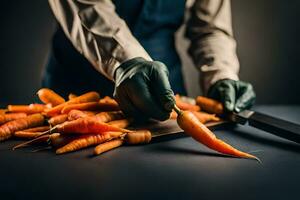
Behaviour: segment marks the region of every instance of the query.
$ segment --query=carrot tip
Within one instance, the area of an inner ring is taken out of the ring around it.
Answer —
[[[262,164],[262,161],[257,157],[253,155],[249,154],[247,156],[243,157],[243,158],[255,160],[261,164]]]
[[[16,150],[16,149],[28,146],[27,142],[23,143],[17,145],[12,148],[12,150]]]
[[[255,156],[251,159],[255,160],[261,164],[262,164],[262,161],[257,157]]]

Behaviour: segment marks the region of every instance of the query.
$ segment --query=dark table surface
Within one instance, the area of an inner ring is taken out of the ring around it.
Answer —
[[[92,157],[92,148],[69,154],[58,156],[52,151],[42,151],[34,153],[27,149],[10,150],[13,145],[19,143],[15,141],[7,141],[0,144],[0,199],[137,199],[267,199],[299,199],[300,179],[300,145],[288,141],[250,127],[238,126],[232,129],[214,131],[216,135],[239,149],[255,154],[262,160],[262,164],[252,160],[239,159],[223,156],[210,150],[188,137],[169,140],[141,146],[125,146],[96,157]],[[295,122],[300,124],[300,106],[256,106],[256,110]]]

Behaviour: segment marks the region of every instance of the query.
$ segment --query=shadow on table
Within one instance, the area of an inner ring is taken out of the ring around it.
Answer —
[[[252,141],[256,143],[273,147],[296,153],[300,153],[300,144],[285,140],[278,137],[278,139],[274,137],[274,139],[272,138],[262,136],[265,134],[259,135],[261,131],[256,129],[250,129],[252,130],[256,130],[252,132],[257,132],[257,134],[251,133],[250,134],[249,130],[245,131],[239,129],[238,126],[231,125],[226,127],[226,130],[230,130],[225,132],[227,133],[225,134],[230,134],[234,136],[235,137],[239,137],[243,139]],[[159,143],[181,138],[188,137],[187,135],[183,133],[178,133],[180,134],[168,135],[156,138],[153,138],[153,141],[150,143]],[[187,151],[191,151],[188,153],[200,154],[202,153],[198,151],[190,150],[176,147],[157,147],[159,148],[163,151],[169,151],[173,152],[175,151],[181,153],[187,153]],[[214,156],[216,155],[220,155],[218,154],[214,154]],[[211,156],[211,153],[207,153],[210,154]]]
[[[256,143],[273,147],[297,153],[300,153],[300,145],[296,143],[282,139],[281,140],[278,136],[278,141],[276,138],[272,139],[273,138],[264,137],[258,134],[252,134],[248,132],[250,131],[243,131],[238,129],[234,129],[234,131],[228,134],[231,134],[238,137],[255,142]],[[255,131],[258,132],[260,131]]]
[[[188,154],[193,155],[197,155],[217,157],[230,158],[234,158],[230,156],[212,152],[207,152],[191,149],[176,146],[162,145],[155,145],[157,146],[152,146],[152,147],[147,149],[146,151],[158,153],[169,154],[182,154],[186,155]]]

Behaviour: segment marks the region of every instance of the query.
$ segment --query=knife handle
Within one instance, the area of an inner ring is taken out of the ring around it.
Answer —
[[[300,125],[280,119],[267,115],[259,113],[260,112],[255,112],[249,117],[248,122],[251,126],[258,128],[271,133],[278,136],[295,142],[300,144]]]

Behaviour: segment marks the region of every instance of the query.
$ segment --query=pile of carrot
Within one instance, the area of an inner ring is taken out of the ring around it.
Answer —
[[[10,138],[20,138],[29,140],[14,147],[14,149],[38,143],[45,143],[53,148],[57,154],[61,154],[75,151],[89,147],[94,146],[93,154],[98,155],[118,147],[124,144],[133,144],[131,145],[150,143],[152,134],[149,130],[133,130],[128,128],[132,123],[134,119],[127,118],[120,109],[118,103],[112,98],[108,96],[101,98],[99,93],[92,91],[78,96],[71,93],[66,100],[55,92],[47,88],[43,88],[36,92],[41,102],[27,105],[8,105],[7,108],[0,109],[0,141],[6,140]],[[223,106],[219,102],[200,96],[195,99],[188,98],[177,95],[175,96],[176,106],[170,116],[170,120],[177,120],[179,125],[186,133],[191,135],[195,139],[212,149],[216,150],[223,153],[240,157],[255,158],[249,154],[240,154],[236,151],[225,149],[225,143],[220,146],[220,142],[214,143],[215,137],[203,124],[210,122],[216,122],[221,121],[219,117],[223,112]]]
[[[95,146],[94,150],[94,154],[98,155],[105,152],[120,146],[125,143],[130,144],[138,144],[149,143],[151,139],[151,132],[147,130],[131,130],[127,129],[133,120],[126,117],[120,109],[118,103],[112,98],[108,96],[101,98],[98,92],[89,92],[78,96],[70,93],[68,101],[53,91],[47,88],[43,88],[36,92],[41,102],[27,105],[8,105],[7,108],[0,110],[0,141],[6,140],[10,138],[20,138],[29,140],[14,147],[14,149],[38,143],[45,143],[53,148],[57,154],[61,154],[78,150],[92,146]]]

